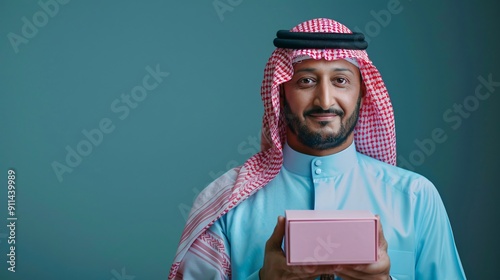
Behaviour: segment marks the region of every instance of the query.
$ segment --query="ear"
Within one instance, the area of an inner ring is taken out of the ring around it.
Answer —
[[[359,108],[362,108],[363,106],[364,101],[366,96],[366,88],[365,84],[362,79],[361,81],[360,88],[360,97],[359,95],[360,101]]]
[[[285,96],[284,85],[283,83],[279,85],[279,89],[280,103],[280,110],[283,111]]]
[[[363,77],[361,73],[361,71],[358,71],[360,79],[360,90],[361,98],[363,98],[363,100],[366,95],[366,86],[364,82]]]

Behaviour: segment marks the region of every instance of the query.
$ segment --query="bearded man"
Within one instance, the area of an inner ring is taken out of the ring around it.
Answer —
[[[378,71],[369,59],[365,50],[367,45],[362,34],[351,32],[348,28],[333,20],[320,18],[304,22],[289,31],[279,31],[274,42],[276,48],[266,65],[261,93],[265,109],[262,130],[262,150],[245,162],[242,166],[232,169],[209,185],[198,197],[194,204],[181,239],[176,257],[170,271],[169,279],[318,279],[465,279],[446,210],[434,185],[421,175],[396,167],[396,143],[393,110],[386,88]],[[352,265],[288,266],[282,246],[285,227],[284,212],[289,209],[302,210],[369,210],[378,215],[380,220],[377,263]]]

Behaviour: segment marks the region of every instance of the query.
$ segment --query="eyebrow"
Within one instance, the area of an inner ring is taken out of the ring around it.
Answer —
[[[296,70],[295,73],[304,72],[314,72],[318,69],[314,68],[301,68],[303,69]],[[346,72],[346,71],[351,73],[354,74],[350,69],[346,68],[333,68],[330,70],[333,70],[335,72]]]

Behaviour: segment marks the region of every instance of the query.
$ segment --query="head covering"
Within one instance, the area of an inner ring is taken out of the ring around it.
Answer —
[[[262,126],[261,151],[250,158],[242,166],[230,171],[234,176],[223,176],[212,183],[201,193],[195,201],[182,236],[175,259],[170,271],[169,279],[173,279],[177,273],[181,260],[193,242],[203,234],[216,220],[267,184],[279,173],[283,162],[283,146],[286,140],[284,115],[280,108],[280,96],[279,91],[280,85],[290,80],[293,75],[293,62],[296,57],[307,56],[313,59],[335,60],[349,58],[357,61],[366,89],[362,106],[359,113],[359,118],[354,131],[354,139],[358,152],[393,165],[396,165],[396,149],[395,126],[392,106],[385,86],[378,71],[369,59],[365,50],[339,49],[292,49],[276,48],[266,65],[261,90],[261,94],[264,105],[264,114]],[[319,18],[304,22],[293,28],[291,32],[348,33],[352,33],[347,27],[333,20],[324,18]]]

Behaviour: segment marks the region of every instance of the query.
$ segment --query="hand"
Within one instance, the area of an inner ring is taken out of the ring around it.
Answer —
[[[389,275],[390,267],[390,260],[387,251],[388,245],[383,234],[383,231],[379,216],[377,215],[378,220],[379,218],[378,229],[378,234],[379,238],[378,243],[378,261],[375,263],[363,265],[342,265],[337,267],[335,271],[336,275],[341,277],[344,280],[362,280],[360,279],[386,280],[391,279]]]
[[[285,218],[279,215],[278,221],[272,234],[266,243],[265,249],[264,264],[259,274],[261,280],[265,280],[269,279],[273,280],[278,279],[314,279],[323,274],[333,274],[333,269],[337,266],[315,266],[317,265],[309,266],[288,266],[286,263],[286,258],[281,246],[285,231]]]
[[[363,265],[337,265],[327,266],[323,265],[299,266],[288,266],[286,263],[286,258],[281,246],[285,231],[285,218],[280,216],[273,232],[271,236],[266,243],[264,260],[264,264],[259,274],[261,280],[272,279],[314,279],[322,275],[336,275],[342,277],[343,280],[359,280],[357,279],[385,280],[389,279],[390,261],[387,252],[388,245],[383,234],[383,230],[380,221],[378,229],[379,241],[378,260],[376,263]]]

